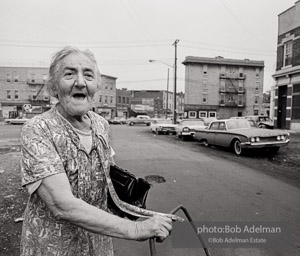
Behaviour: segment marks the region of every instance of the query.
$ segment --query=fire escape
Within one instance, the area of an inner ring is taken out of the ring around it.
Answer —
[[[247,77],[242,73],[237,74],[233,73],[228,73],[230,74],[221,74],[220,77],[221,85],[219,93],[220,93],[220,107],[239,108],[244,108],[245,106],[245,94],[244,81]]]

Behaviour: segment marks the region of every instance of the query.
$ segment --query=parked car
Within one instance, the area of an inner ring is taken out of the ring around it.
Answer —
[[[137,115],[136,117],[132,117],[128,119],[127,120],[128,125],[133,126],[136,124],[144,124],[148,126],[150,126],[150,124],[152,120],[149,116],[145,115]]]
[[[247,149],[267,148],[271,153],[277,153],[281,146],[286,146],[289,142],[289,133],[283,130],[270,130],[251,127],[250,123],[245,119],[225,119],[223,120],[218,120],[211,122],[210,126],[206,129],[198,130],[195,133],[195,139],[199,141],[204,143],[205,146],[213,145],[225,147],[232,148],[236,155],[240,155]]]
[[[8,119],[4,119],[4,122],[8,124],[12,124],[15,125],[19,124],[21,125],[25,123],[25,122],[29,120],[28,118],[22,117],[18,117],[13,119],[6,118]]]
[[[193,137],[195,133],[195,129],[203,129],[206,127],[203,120],[201,119],[183,119],[175,126],[176,136],[177,136],[183,140],[190,138],[194,138]]]
[[[253,120],[256,123],[257,127],[267,129],[274,129],[274,121],[271,119],[266,115],[258,115],[256,116],[252,116],[236,117],[233,118],[244,118],[249,120]]]
[[[108,120],[109,123],[112,124],[126,124],[127,122],[126,118],[124,117],[115,117],[113,118]]]
[[[176,125],[175,123],[174,125],[171,119],[155,119],[157,120],[153,120],[150,125],[150,130],[154,133],[158,134],[156,135],[163,134],[174,134],[176,133],[175,129]]]

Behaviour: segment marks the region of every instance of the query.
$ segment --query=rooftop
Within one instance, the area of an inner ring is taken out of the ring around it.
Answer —
[[[245,59],[228,59],[221,57],[223,56],[218,56],[214,58],[204,57],[200,57],[188,56],[184,59],[186,60],[182,63],[185,65],[190,64],[208,64],[227,65],[249,66],[258,67],[264,67],[264,61],[260,61]]]

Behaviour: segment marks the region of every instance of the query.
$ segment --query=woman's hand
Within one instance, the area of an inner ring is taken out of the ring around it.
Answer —
[[[169,235],[172,229],[172,219],[168,217],[160,216],[156,216],[143,221],[138,221],[134,224],[136,224],[136,228],[135,233],[136,231],[136,237],[138,241],[143,241],[153,237],[155,237],[157,242],[163,242]]]

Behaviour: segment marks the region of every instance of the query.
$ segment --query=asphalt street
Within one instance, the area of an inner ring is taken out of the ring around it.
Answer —
[[[299,188],[291,185],[281,180],[265,174],[256,169],[235,161],[221,157],[222,151],[218,151],[201,147],[196,143],[180,141],[173,136],[155,135],[151,133],[147,127],[139,126],[132,127],[124,126],[112,126],[112,144],[116,154],[116,163],[141,177],[156,175],[164,178],[167,182],[161,183],[153,183],[147,203],[148,208],[163,212],[168,212],[181,203],[187,208],[195,222],[218,221],[230,222],[237,221],[242,222],[246,221],[287,222],[292,225],[291,237],[285,241],[286,248],[233,248],[211,249],[211,255],[255,255],[259,256],[294,255],[299,255],[300,237],[300,215]],[[148,244],[121,240],[116,240],[116,255],[132,255],[134,250],[136,255],[150,255]],[[205,255],[201,249],[173,249],[172,244],[172,236],[164,244],[157,244],[157,255]],[[230,156],[231,152],[222,152]]]

